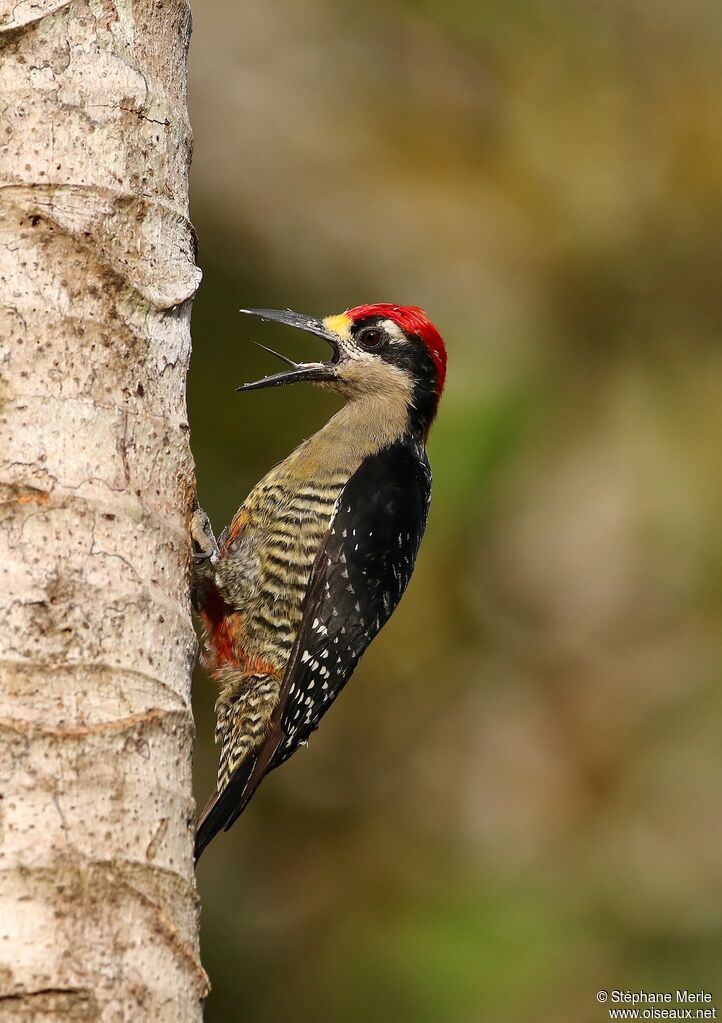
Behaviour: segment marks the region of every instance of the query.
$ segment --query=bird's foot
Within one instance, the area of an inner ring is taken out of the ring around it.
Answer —
[[[215,564],[219,557],[219,549],[209,518],[196,499],[194,503],[190,530],[192,539],[197,549],[193,551],[193,556],[196,561],[210,560],[211,564]]]

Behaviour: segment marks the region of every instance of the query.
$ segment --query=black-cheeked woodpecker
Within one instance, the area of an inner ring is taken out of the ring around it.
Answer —
[[[394,611],[411,576],[425,526],[432,480],[424,446],[445,384],[446,352],[441,336],[422,310],[408,306],[377,304],[360,306],[321,320],[284,310],[242,310],[319,335],[333,350],[329,362],[296,363],[279,355],[292,368],[240,387],[244,391],[310,380],[340,394],[346,402],[324,427],[301,444],[258,483],[216,542],[207,517],[197,506],[191,531],[197,548],[193,598],[203,626],[203,662],[218,684],[216,740],[221,746],[217,788],[198,822],[196,859],[220,828],[228,829],[242,811],[265,775],[290,757],[308,737],[350,677],[363,652]]]

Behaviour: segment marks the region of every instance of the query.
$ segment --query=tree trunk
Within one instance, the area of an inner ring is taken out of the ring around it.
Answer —
[[[190,11],[181,0],[0,0],[0,1021],[146,1021],[176,1023],[200,1020],[206,980],[198,959],[197,907],[192,868],[192,835],[190,670],[195,646],[188,599],[188,515],[194,485],[183,391],[190,347],[190,303],[199,278],[186,208],[190,143],[185,97]]]

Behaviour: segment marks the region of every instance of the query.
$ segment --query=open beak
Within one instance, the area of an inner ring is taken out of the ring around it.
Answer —
[[[260,346],[293,368],[287,371],[267,376],[258,381],[242,384],[236,391],[247,391],[269,387],[281,386],[301,381],[322,382],[332,380],[336,377],[335,367],[340,355],[337,336],[326,328],[321,320],[287,310],[259,309],[240,309],[242,313],[257,316],[264,320],[286,324],[316,335],[327,341],[331,347],[333,352],[331,360],[327,362],[297,363],[265,346]]]

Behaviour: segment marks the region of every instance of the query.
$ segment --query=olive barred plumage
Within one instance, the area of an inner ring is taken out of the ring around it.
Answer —
[[[216,703],[216,739],[221,745],[218,773],[218,783],[220,790],[225,788],[233,773],[248,753],[258,746],[264,736],[267,723],[277,703],[282,679],[278,674],[249,673],[230,687]]]
[[[347,404],[323,428],[266,475],[249,496],[217,546],[204,513],[197,511],[192,532],[204,559],[195,571],[194,600],[204,626],[204,662],[220,684],[216,735],[221,747],[217,789],[198,823],[197,857],[216,832],[233,824],[265,775],[290,757],[308,738],[350,677],[363,652],[393,612],[409,580],[426,523],[431,481],[424,443],[438,403],[445,370],[444,342],[419,309],[369,305],[323,321],[267,310],[257,311],[266,318],[289,322],[322,336],[335,348],[332,363],[306,364],[246,387],[274,386],[301,378],[322,381],[346,396]]]

